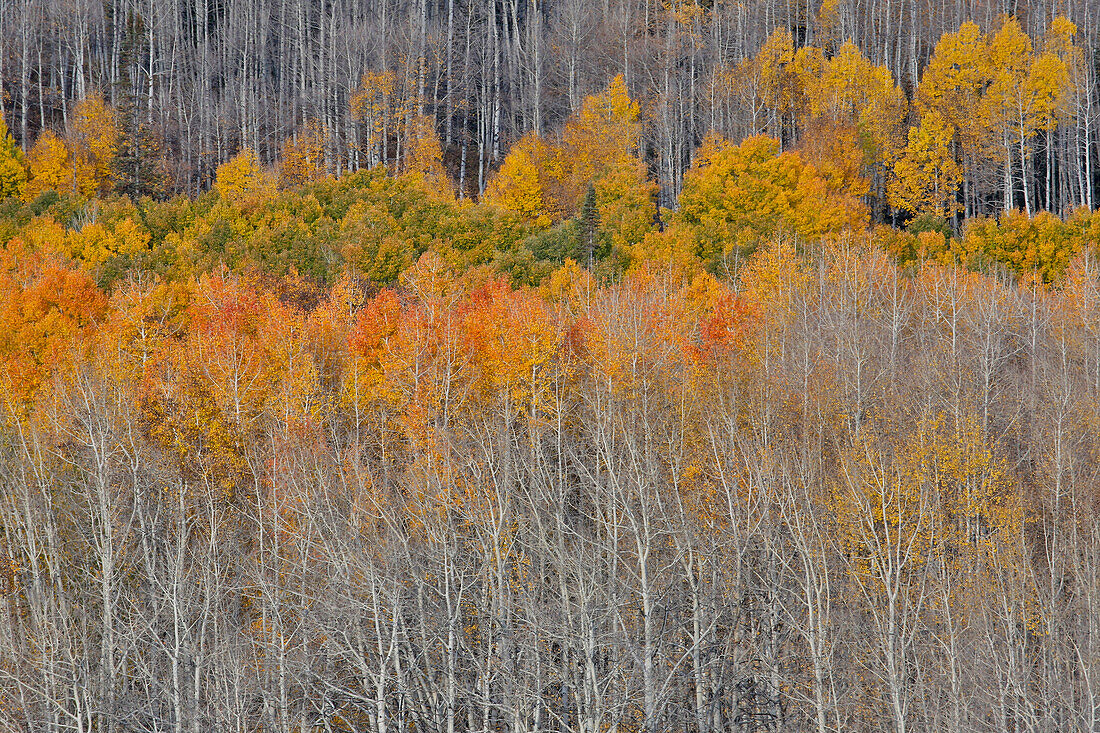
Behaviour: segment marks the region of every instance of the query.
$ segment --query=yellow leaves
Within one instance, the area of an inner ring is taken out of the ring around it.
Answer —
[[[906,111],[907,104],[904,96],[895,84],[891,73],[886,67],[872,64],[851,41],[846,41],[832,58],[822,61],[807,59],[800,64],[799,75],[811,115],[854,126],[864,133],[864,140],[873,159],[881,159],[897,146],[901,123]]]
[[[410,118],[406,149],[406,172],[422,176],[430,191],[449,198],[453,196],[452,185],[443,167],[443,153],[441,144],[435,129],[434,121],[426,115],[415,115]]]
[[[638,104],[629,97],[623,77],[615,78],[603,93],[585,98],[581,108],[567,121],[560,144],[547,141],[532,133],[527,134],[511,148],[498,173],[489,181],[485,200],[520,215],[541,228],[577,214],[590,184],[595,187],[600,215],[612,237],[622,244],[640,242],[649,227],[656,188],[647,178],[645,166],[637,156],[641,130]]]
[[[48,215],[34,218],[20,230],[19,237],[28,247],[48,255],[61,257],[82,264],[87,271],[95,272],[102,265],[113,258],[131,256],[147,250],[150,240],[150,234],[130,216],[119,218],[100,215],[99,209],[93,205],[86,210],[89,219],[77,228],[67,229]]]
[[[30,179],[24,189],[23,196],[25,200],[30,201],[47,191],[68,192],[76,190],[78,186],[68,148],[62,139],[51,131],[46,130],[41,133],[27,156],[27,166]]]
[[[585,97],[580,109],[567,121],[563,134],[563,143],[568,151],[580,157],[572,161],[577,174],[586,181],[596,178],[602,166],[614,163],[619,157],[635,155],[640,142],[641,128],[639,117],[640,111],[637,102],[630,98],[622,75],[617,75],[602,93]]]
[[[485,192],[485,201],[517,214],[540,227],[548,227],[559,212],[559,207],[550,190],[554,180],[560,178],[559,166],[554,159],[555,152],[550,145],[533,132],[524,136],[512,146],[497,173],[489,182]]]
[[[676,220],[697,226],[703,257],[726,254],[736,247],[751,247],[760,238],[779,229],[789,221],[787,217],[793,208],[800,168],[798,159],[790,154],[778,154],[778,141],[763,136],[751,137],[737,146],[711,133],[697,151],[692,167],[685,173]]]
[[[698,150],[692,168],[685,173],[679,209],[673,220],[695,226],[700,256],[711,259],[726,255],[738,248],[750,250],[763,240],[777,233],[790,232],[807,238],[866,226],[866,212],[858,200],[831,184],[793,152],[778,153],[778,141],[762,136],[748,138],[738,146],[711,134]]]
[[[30,179],[23,192],[24,200],[31,201],[45,191],[69,192],[88,197],[107,192],[113,180],[112,165],[117,154],[120,134],[115,112],[100,96],[93,94],[74,105],[68,142],[49,130],[43,130],[26,160]]]
[[[990,82],[980,108],[983,121],[993,135],[1001,137],[1003,142],[1023,145],[1038,129],[1047,127],[1053,123],[1054,115],[1067,88],[1069,77],[1065,60],[1053,53],[1044,53],[1037,57],[1033,53],[1032,43],[1014,18],[1005,18],[1001,27],[988,41],[986,51],[988,58]]]
[[[567,258],[561,267],[554,270],[543,284],[541,290],[544,298],[551,303],[560,303],[575,307],[581,307],[589,301],[598,286],[595,280],[588,271],[580,267],[576,261]]]
[[[921,76],[916,95],[918,109],[922,115],[933,109],[940,113],[944,120],[962,133],[965,142],[972,145],[977,142],[977,110],[989,72],[984,37],[980,29],[975,23],[968,21],[961,25],[957,32],[944,34],[936,44],[933,54]]]
[[[390,290],[383,290],[359,312],[354,329],[349,335],[349,344],[354,355],[351,374],[344,387],[344,398],[348,403],[366,407],[376,403],[399,407],[403,393],[398,377],[411,363],[409,333],[400,327],[409,315],[401,307],[395,295]]]
[[[794,39],[787,27],[780,27],[770,34],[755,57],[742,60],[731,69],[722,65],[715,73],[717,86],[738,97],[742,107],[752,111],[752,131],[764,131],[764,121],[771,122],[774,133],[775,122],[780,128],[800,103],[801,97],[796,73]],[[768,115],[772,116],[770,120],[764,119]]]
[[[760,310],[771,321],[777,324],[788,323],[793,316],[792,301],[809,288],[810,276],[794,247],[779,240],[773,240],[756,252],[738,273],[741,296],[754,308]]]
[[[27,177],[22,154],[8,130],[2,114],[0,114],[0,200],[9,197],[17,197],[21,195],[25,186]]]
[[[595,198],[599,216],[600,228],[610,234],[613,247],[621,249],[641,242],[651,230],[657,191],[656,183],[648,180],[644,162],[631,157],[622,159],[610,167],[594,184]]]
[[[402,271],[413,264],[415,253],[413,244],[403,236],[399,223],[393,215],[386,209],[366,201],[358,201],[351,206],[341,224],[341,229],[349,239],[343,249],[345,259],[356,266],[356,271],[372,282],[387,283],[395,281]]]
[[[791,106],[792,100],[790,96],[792,92],[788,67],[794,60],[794,46],[793,37],[788,29],[784,26],[773,31],[764,43],[754,60],[755,69],[758,74],[763,98],[772,109],[780,113],[786,111]]]
[[[114,111],[99,94],[92,94],[76,104],[73,109],[72,132],[72,151],[77,162],[73,168],[90,170],[90,190],[80,191],[86,195],[94,193],[105,193],[111,184],[113,177],[112,166],[118,151],[120,133],[117,117]]]
[[[589,184],[595,183],[616,170],[623,170],[635,161],[641,134],[638,103],[630,98],[622,75],[617,75],[602,94],[585,97],[580,110],[566,123],[563,133],[562,159],[565,188],[562,194],[562,202],[567,212],[577,211]],[[641,171],[632,170],[635,184],[645,184],[644,167]]]
[[[858,129],[851,125],[820,119],[808,123],[803,131],[797,150],[801,156],[829,185],[831,189],[847,194],[848,203],[862,204],[862,198],[870,194],[870,182],[863,174],[865,166],[865,155],[860,145]]]
[[[325,144],[324,131],[316,119],[311,119],[297,135],[286,140],[283,145],[280,166],[280,179],[284,186],[293,187],[314,181],[326,175]]]
[[[375,72],[367,71],[362,78],[359,87],[351,97],[350,104],[352,118],[365,128],[366,135],[360,146],[367,155],[370,165],[375,165],[384,159],[388,142],[387,138],[399,125],[404,115],[404,103],[396,95],[396,77],[392,71]]]
[[[1071,260],[1083,249],[1084,243],[1073,222],[1067,224],[1048,212],[1041,212],[1030,218],[1021,211],[1007,211],[998,219],[978,218],[968,220],[960,246],[968,264],[975,265],[990,261],[1002,263],[1022,278],[1035,274],[1045,283],[1062,281]]]
[[[959,209],[956,196],[962,177],[951,150],[955,129],[934,109],[924,114],[919,127],[910,128],[907,145],[893,167],[892,173],[887,185],[891,205],[907,210],[916,215],[953,216]]]
[[[255,205],[260,202],[272,198],[275,194],[275,182],[273,177],[261,167],[258,157],[251,148],[245,148],[236,156],[217,168],[214,190],[225,200],[240,206]]]
[[[868,427],[854,438],[844,461],[843,478],[833,495],[842,540],[855,555],[854,571],[866,591],[889,592],[912,587],[907,579],[924,570],[931,561],[957,566],[966,580],[966,592],[986,592],[999,575],[1024,561],[1017,552],[1025,514],[1018,491],[1003,461],[994,456],[976,416],[964,414],[956,422],[940,414],[921,416],[908,431],[901,423]]]
[[[116,223],[110,228],[98,222],[87,223],[79,230],[68,234],[65,244],[72,258],[84,262],[87,266],[94,268],[115,257],[133,255],[147,249],[150,241],[150,235],[129,217]]]
[[[1070,77],[1066,62],[1057,55],[1045,53],[1035,58],[1029,70],[1028,85],[1033,96],[1031,104],[1031,116],[1034,126],[1043,129],[1052,129],[1056,120],[1056,115],[1062,108],[1064,99],[1069,93]]]
[[[703,264],[696,254],[695,228],[682,222],[674,221],[667,226],[663,232],[651,231],[646,234],[642,241],[628,249],[629,261],[628,274],[655,264],[666,266],[673,280],[691,278],[702,268]]]

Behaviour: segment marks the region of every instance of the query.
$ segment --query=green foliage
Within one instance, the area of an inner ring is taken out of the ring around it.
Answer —
[[[937,232],[941,234],[946,238],[950,238],[953,234],[951,222],[947,218],[933,214],[925,214],[916,217],[910,221],[906,229],[913,234],[919,234],[923,232]]]
[[[109,197],[87,199],[80,194],[47,189],[26,203],[11,197],[0,201],[0,244],[20,236],[29,246],[53,252],[87,270],[105,288],[134,272],[149,272],[176,283],[226,269],[275,281],[289,275],[328,285],[347,274],[378,286],[394,283],[427,252],[454,274],[470,271],[504,275],[515,285],[537,285],[568,260],[583,264],[600,281],[612,281],[656,263],[690,275],[707,266],[719,273],[728,254],[740,259],[772,236],[786,234],[811,242],[865,226],[866,212],[846,175],[806,161],[801,152],[779,152],[777,141],[759,136],[737,144],[711,137],[698,152],[684,183],[678,211],[665,213],[666,229],[654,231],[653,183],[637,184],[639,173],[625,157],[621,177],[613,166],[587,186],[574,215],[550,226],[501,207],[438,195],[422,173],[392,176],[382,167],[307,182],[292,190],[276,191],[269,176],[247,152],[224,167],[216,189],[193,198]],[[1060,283],[1073,256],[1098,239],[1098,218],[1084,211],[1064,222],[1048,213],[1029,218],[1019,213],[967,222],[962,236],[955,240],[949,219],[931,212],[911,219],[906,231],[877,227],[871,238],[905,267],[926,261],[953,262],[975,269],[1002,267],[1013,274]],[[805,153],[817,162],[823,151]]]
[[[589,185],[587,192],[583,200],[578,217],[583,236],[584,254],[584,259],[590,270],[594,265],[594,260],[600,221],[599,213],[596,203],[596,194],[594,185]]]
[[[163,149],[160,141],[146,122],[134,123],[132,116],[127,115],[123,122],[124,133],[120,138],[117,152],[112,162],[112,170],[115,192],[137,199],[143,197],[160,198],[164,196],[167,180]]]

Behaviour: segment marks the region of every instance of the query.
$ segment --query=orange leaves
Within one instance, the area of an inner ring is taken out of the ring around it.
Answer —
[[[396,297],[391,290],[383,290],[358,313],[355,329],[348,338],[353,351],[362,356],[374,354],[382,348],[395,331],[401,315],[400,306]]]
[[[314,442],[324,406],[319,377],[310,351],[304,316],[280,304],[271,293],[259,291],[256,283],[236,277],[205,276],[193,284],[188,303],[180,315],[184,330],[180,337],[167,339],[146,366],[143,407],[147,430],[178,461],[179,469],[189,475],[202,476],[222,489],[226,497],[233,497],[246,477],[273,469],[249,460],[255,438],[262,434],[277,442]]]
[[[402,392],[399,375],[409,363],[408,332],[398,332],[404,321],[406,315],[392,291],[384,290],[367,304],[357,315],[355,325],[348,338],[353,360],[351,375],[345,389],[345,399],[355,404],[364,406],[377,402],[397,406],[400,402]]]
[[[4,397],[19,403],[29,400],[46,378],[56,369],[66,364],[73,349],[80,348],[106,310],[107,300],[85,273],[71,268],[61,259],[30,249],[18,237],[0,251],[0,362],[4,366],[0,371]]]
[[[540,298],[531,292],[513,290],[501,281],[489,281],[459,300],[432,294],[433,288],[403,305],[393,291],[383,291],[360,311],[348,341],[357,360],[355,388],[357,399],[385,403],[394,407],[419,405],[452,412],[462,405],[444,403],[450,397],[508,402],[513,408],[526,409],[535,405],[542,388],[541,371],[555,355],[561,342],[560,329]],[[447,379],[451,393],[446,396],[432,391],[436,379]]]
[[[749,339],[753,336],[759,313],[758,309],[742,297],[727,293],[719,298],[712,311],[700,324],[698,343],[694,350],[700,360],[715,361],[729,358],[731,353],[745,348]]]
[[[560,345],[562,337],[559,327],[540,300],[532,293],[513,290],[501,281],[486,284],[472,293],[462,315],[463,340],[469,349],[478,372],[477,382],[482,390],[494,391],[520,408],[537,409],[544,386],[543,370]]]

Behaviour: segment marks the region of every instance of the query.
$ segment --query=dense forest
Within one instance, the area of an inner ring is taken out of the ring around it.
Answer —
[[[24,154],[49,129],[80,137],[76,103],[96,93],[111,103],[128,143],[127,192],[156,193],[164,186],[139,174],[137,160],[153,157],[169,192],[198,192],[210,186],[217,166],[247,146],[269,165],[304,138],[319,149],[324,170],[337,175],[381,162],[401,168],[409,139],[427,122],[439,130],[445,167],[461,193],[478,196],[511,147],[527,134],[552,135],[583,100],[620,74],[642,109],[641,154],[665,206],[674,207],[683,175],[708,132],[735,140],[767,133],[782,145],[829,145],[837,133],[857,137],[866,167],[874,169],[868,201],[879,219],[906,197],[888,197],[884,171],[907,153],[910,166],[944,154],[937,148],[945,136],[964,191],[959,198],[968,213],[991,214],[1002,208],[1062,212],[1093,203],[1097,194],[1100,8],[1088,0],[953,0],[751,0],[277,0],[190,0],[184,3],[155,0],[5,0],[0,5],[0,98],[7,123]]]
[[[0,0],[0,731],[48,732],[707,733],[894,731],[1093,733],[1100,728],[1100,288],[1097,6],[828,0],[823,3],[533,0],[357,3],[339,0],[70,3]]]

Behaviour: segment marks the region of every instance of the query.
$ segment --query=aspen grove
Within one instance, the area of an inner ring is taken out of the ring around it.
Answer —
[[[0,0],[0,730],[28,733],[427,733],[1090,732],[1100,729],[1100,284],[1098,13],[1095,3],[874,2],[750,3],[639,0],[87,2]]]

